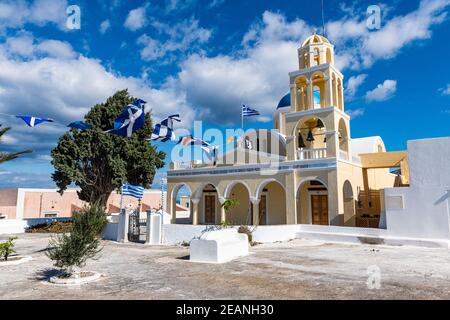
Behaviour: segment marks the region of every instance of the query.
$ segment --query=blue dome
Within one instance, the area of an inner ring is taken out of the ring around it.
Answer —
[[[291,104],[291,97],[290,93],[288,93],[280,100],[278,104],[277,109],[285,107],[289,107]]]

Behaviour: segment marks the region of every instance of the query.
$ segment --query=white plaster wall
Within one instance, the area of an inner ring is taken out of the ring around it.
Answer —
[[[208,226],[202,225],[192,225],[170,224],[163,224],[163,244],[170,245],[175,245],[180,243],[184,241],[190,242],[192,239],[200,237],[203,232],[207,231]]]
[[[7,220],[0,220],[0,235],[7,234],[13,234],[24,233],[27,226],[27,222],[23,220],[9,219],[5,219]]]
[[[389,236],[438,239],[450,239],[449,225],[450,221],[449,217],[450,215],[449,209],[450,193],[450,188],[440,187],[423,186],[415,187],[414,186],[401,188],[389,188],[385,189],[386,212],[386,221],[387,229]],[[388,198],[394,196],[403,196],[403,209],[393,209],[388,206]]]
[[[408,157],[410,169],[410,183],[411,187],[428,186],[433,186],[450,187],[450,137],[444,137],[446,138],[425,139],[408,141]]]
[[[268,243],[280,241],[286,241],[291,240],[296,238],[296,235],[300,228],[300,225],[274,225],[272,226],[258,226],[253,233],[253,241],[263,243]]]
[[[104,240],[108,240],[117,241],[118,235],[118,228],[119,224],[115,222],[109,222],[106,226],[102,233],[102,237]]]

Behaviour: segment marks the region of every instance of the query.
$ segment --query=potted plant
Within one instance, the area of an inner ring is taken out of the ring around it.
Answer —
[[[15,237],[10,237],[6,242],[0,243],[0,266],[13,265],[19,264],[24,262],[27,261],[31,260],[31,257],[25,257],[16,255],[12,256],[12,255],[17,252],[14,250],[15,245],[14,241],[19,238]]]
[[[107,223],[106,214],[102,205],[97,202],[85,207],[79,212],[74,213],[73,220],[73,224],[70,233],[61,234],[57,235],[50,239],[46,254],[50,259],[54,261],[54,266],[60,269],[60,273],[56,276],[50,278],[50,282],[61,284],[78,284],[96,280],[101,276],[99,273],[91,271],[76,271],[75,268],[83,268],[86,264],[87,260],[96,257],[102,248],[99,248],[100,240],[100,235]]]

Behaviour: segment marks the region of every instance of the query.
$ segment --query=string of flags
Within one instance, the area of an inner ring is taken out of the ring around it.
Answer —
[[[208,159],[214,161],[217,159],[219,146],[212,145],[200,139],[195,138],[191,135],[181,137],[177,140],[173,127],[174,121],[179,122],[181,121],[179,113],[169,116],[156,125],[151,136],[148,140],[166,142],[171,141],[184,146],[193,146],[197,145],[201,147]],[[134,132],[142,128],[145,122],[145,106],[146,100],[138,99],[125,107],[119,116],[115,119],[113,128],[104,132],[125,137],[131,137]],[[22,119],[28,126],[33,128],[42,123],[49,122],[58,123],[54,120],[49,118],[43,118],[27,115],[13,115],[5,114],[3,115],[13,116]],[[67,127],[82,130],[88,130],[93,128],[92,125],[83,121],[75,121],[68,124]],[[260,115],[260,112],[243,104],[242,109],[242,118],[251,116]],[[226,144],[229,144],[235,141],[235,137],[233,136],[227,139]]]
[[[138,130],[144,126],[145,118],[145,113],[144,106],[146,102],[140,99],[126,106],[122,112],[114,122],[114,128],[106,131],[110,133],[126,137],[131,137],[132,133]]]
[[[166,118],[159,123],[155,125],[155,127],[150,140],[156,141],[160,141],[165,142],[170,140],[175,142],[176,138],[173,128],[173,122],[174,120],[178,122],[180,122],[179,114],[175,114]]]

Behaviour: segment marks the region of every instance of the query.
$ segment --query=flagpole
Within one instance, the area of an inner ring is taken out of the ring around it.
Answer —
[[[241,128],[243,131],[244,127],[244,122],[243,109],[243,105],[241,108]]]
[[[123,201],[123,183],[122,181],[121,190],[120,205],[120,213],[122,213]]]

